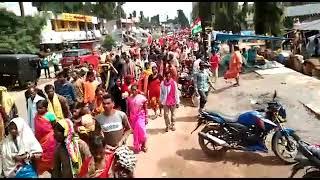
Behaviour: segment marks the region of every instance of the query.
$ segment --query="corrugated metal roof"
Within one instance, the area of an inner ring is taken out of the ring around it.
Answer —
[[[311,4],[296,6],[287,7],[285,10],[285,16],[287,17],[302,16],[306,15],[319,14],[320,12],[320,3],[314,3],[316,4]]]
[[[296,25],[295,24],[294,29],[301,30],[320,30],[320,18],[319,20],[315,20],[310,22],[301,23],[300,25]]]

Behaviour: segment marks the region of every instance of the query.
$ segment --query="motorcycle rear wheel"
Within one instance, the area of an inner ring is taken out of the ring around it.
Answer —
[[[310,171],[312,172],[308,172],[301,178],[320,178],[320,171]]]
[[[202,137],[203,136],[198,136],[198,141],[201,148],[206,155],[210,157],[217,157],[221,158],[224,156],[228,149],[225,147],[219,145],[215,143],[210,142]],[[213,133],[210,135],[216,136],[220,135],[220,133],[217,126],[207,126],[201,130],[201,132],[206,133],[210,132],[208,131],[214,131],[215,130],[219,133]],[[213,149],[211,149],[207,146],[211,145]]]

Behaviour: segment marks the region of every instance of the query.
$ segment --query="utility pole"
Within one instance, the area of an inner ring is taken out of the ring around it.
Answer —
[[[121,48],[122,46],[123,40],[123,36],[122,23],[121,19],[122,15],[121,9],[121,5],[118,1],[117,7],[118,6],[119,21],[120,23],[121,37]]]
[[[209,2],[199,2],[199,16],[201,20],[202,31],[201,33],[202,41],[200,46],[204,55],[204,60],[207,60],[208,55],[207,52],[207,41],[210,41],[210,39],[208,39],[205,28],[208,24],[208,16],[211,15],[211,3]]]
[[[83,13],[85,26],[86,40],[88,40],[88,28],[86,19],[85,14],[85,9],[84,11],[85,6],[85,2],[82,2],[83,6],[82,11],[83,9]]]

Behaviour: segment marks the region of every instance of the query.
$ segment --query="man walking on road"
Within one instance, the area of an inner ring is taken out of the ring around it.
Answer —
[[[37,107],[36,106],[37,102],[41,100],[45,100],[46,99],[42,97],[37,94],[37,91],[35,87],[31,87],[29,90],[30,94],[30,96],[27,101],[27,107],[28,123],[29,125],[33,131],[35,130],[35,126],[34,119],[36,115],[37,111]]]
[[[104,141],[106,144],[106,148],[111,149],[111,150],[125,143],[128,137],[131,133],[131,129],[130,124],[129,124],[127,115],[124,112],[114,109],[114,102],[111,96],[107,94],[103,96],[103,106],[104,112],[96,116],[97,123],[96,130],[97,134],[100,134],[100,131],[102,131],[104,135]]]
[[[68,102],[67,102],[66,98],[60,95],[56,94],[54,90],[54,86],[50,84],[49,84],[45,86],[44,89],[47,95],[48,101],[48,112],[54,113],[58,120],[64,119],[65,118],[69,118],[71,114],[69,110]]]
[[[164,112],[164,116],[166,127],[166,132],[170,131],[169,130],[170,127],[172,131],[175,131],[175,109],[179,107],[180,99],[179,99],[177,83],[171,78],[171,74],[168,70],[165,74],[165,80],[161,82],[160,89],[160,100],[162,107],[163,105]],[[169,118],[169,110],[171,113],[171,121]]]
[[[210,80],[209,72],[205,71],[205,66],[206,66],[204,62],[202,60],[200,63],[200,68],[199,72],[195,74],[195,84],[194,82],[195,88],[195,92],[198,97],[200,94],[200,103],[199,112],[202,112],[204,108],[207,101],[207,98],[209,90],[209,85],[213,88],[212,82]]]
[[[60,95],[66,98],[68,102],[68,104],[70,108],[70,110],[72,110],[74,105],[76,101],[76,98],[75,91],[73,86],[70,82],[69,83],[65,77],[63,72],[61,72],[57,74],[57,80],[54,82],[55,92]]]

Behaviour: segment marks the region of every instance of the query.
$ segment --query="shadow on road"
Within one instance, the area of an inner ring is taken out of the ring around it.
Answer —
[[[217,89],[212,93],[214,94],[218,94],[224,91],[233,87],[233,84],[219,89]]]
[[[197,122],[197,116],[190,116],[192,117],[189,116],[187,117],[176,117],[176,120],[174,121],[179,122]]]
[[[228,151],[224,157],[222,159],[221,157],[217,158],[211,158],[205,155],[201,149],[197,149],[194,148],[190,149],[185,149],[179,150],[175,153],[179,156],[180,156],[186,160],[200,161],[209,162],[216,162],[220,161],[225,163],[227,162],[231,162],[239,166],[241,164],[249,165],[258,164],[266,165],[271,166],[281,165],[285,165],[284,163],[279,160],[276,156],[268,155],[264,156],[260,155],[262,154],[245,152],[233,151]]]
[[[156,128],[154,129],[147,129],[147,134],[154,135],[161,134],[165,134],[165,128]]]
[[[182,106],[190,107],[194,107],[193,102],[192,104],[192,99],[190,98],[184,98],[180,97],[180,104],[184,105]]]

